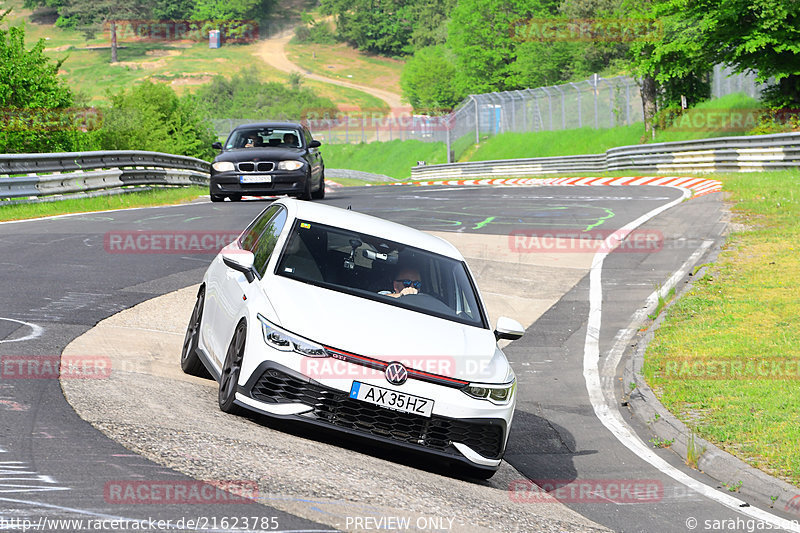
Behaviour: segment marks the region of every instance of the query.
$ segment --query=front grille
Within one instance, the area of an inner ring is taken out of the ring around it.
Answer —
[[[452,419],[434,415],[430,418],[394,411],[364,402],[352,399],[345,393],[313,383],[307,382],[275,369],[267,369],[253,386],[251,394],[254,399],[269,403],[299,402],[314,407],[311,416],[334,426],[414,445],[458,455],[451,442],[461,442],[486,458],[497,458],[501,455],[503,442],[503,428],[499,421],[475,422]]]
[[[237,164],[239,172],[269,172],[274,169],[275,163],[273,162],[241,162]]]

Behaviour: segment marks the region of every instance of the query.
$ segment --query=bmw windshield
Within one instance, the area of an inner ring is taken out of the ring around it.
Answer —
[[[479,304],[473,283],[463,262],[416,248],[373,236],[316,223],[297,220],[282,252],[275,274],[341,292],[477,327],[487,328],[486,319]]]

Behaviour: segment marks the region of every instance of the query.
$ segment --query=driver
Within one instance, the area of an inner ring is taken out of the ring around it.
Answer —
[[[387,291],[381,291],[380,294],[396,298],[406,295],[419,293],[421,286],[421,278],[418,270],[406,267],[399,270],[392,282],[393,292]]]

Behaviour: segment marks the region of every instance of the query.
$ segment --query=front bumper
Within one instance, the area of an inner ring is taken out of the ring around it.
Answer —
[[[396,411],[350,398],[347,392],[323,384],[287,367],[271,361],[263,361],[252,373],[248,381],[238,389],[237,403],[244,407],[267,415],[288,418],[329,428],[374,440],[448,458],[487,470],[495,470],[499,467],[505,448],[508,426],[505,418],[453,418],[434,413],[430,418]]]
[[[251,196],[292,195],[298,195],[304,192],[308,176],[306,167],[295,171],[269,171],[270,183],[240,183],[240,176],[247,176],[254,175],[234,172],[212,172],[210,182],[210,193],[219,196],[236,195]]]

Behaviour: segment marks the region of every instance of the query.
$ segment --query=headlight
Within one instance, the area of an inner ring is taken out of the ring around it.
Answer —
[[[488,384],[472,383],[461,389],[466,394],[474,398],[488,400],[493,403],[503,405],[508,403],[513,396],[516,385],[515,379],[509,383],[501,384]]]
[[[278,164],[278,170],[287,170],[291,171],[300,169],[303,165],[303,162],[295,160],[289,160],[285,161],[280,161]]]
[[[262,325],[262,330],[264,341],[269,345],[277,350],[290,352],[293,351],[308,357],[329,357],[323,346],[288,332],[279,328],[268,321],[265,317],[258,315],[258,318]]]
[[[226,161],[222,161],[220,162],[216,162],[212,164],[213,169],[218,172],[226,172],[235,170],[234,163]]]

